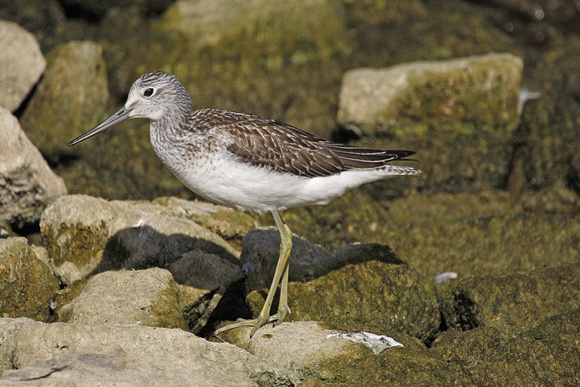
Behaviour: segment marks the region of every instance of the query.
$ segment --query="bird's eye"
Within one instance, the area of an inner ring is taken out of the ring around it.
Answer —
[[[150,88],[146,89],[143,93],[143,94],[145,97],[149,97],[153,95],[154,91],[154,89],[153,88]]]

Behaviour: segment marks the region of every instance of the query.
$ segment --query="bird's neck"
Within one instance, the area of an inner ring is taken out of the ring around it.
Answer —
[[[151,132],[151,140],[154,144],[155,142],[160,144],[174,141],[182,137],[189,130],[191,122],[191,109],[185,109],[177,114],[173,114],[165,115],[161,118],[157,120],[151,120],[150,130]]]

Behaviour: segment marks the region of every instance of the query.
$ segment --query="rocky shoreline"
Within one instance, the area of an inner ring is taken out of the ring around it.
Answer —
[[[156,2],[28,1],[20,9],[8,2],[0,8],[0,84],[6,85],[0,104],[0,234],[0,385],[120,385],[287,386],[365,385],[575,385],[580,383],[580,222],[579,61],[580,35],[570,26],[580,18],[565,1],[553,3],[560,13],[545,11],[543,20],[530,20],[532,3],[476,5],[470,2],[412,1],[404,5],[323,0],[292,3],[262,0],[249,4],[186,0]],[[239,317],[255,316],[263,303],[278,254],[279,236],[266,216],[242,213],[195,199],[153,156],[143,123],[135,123],[76,148],[65,148],[66,143],[98,122],[119,104],[137,75],[156,69],[178,73],[194,99],[194,107],[218,107],[272,116],[322,136],[378,148],[418,149],[420,177],[379,182],[354,190],[324,206],[286,210],[284,217],[294,231],[288,290],[292,315],[279,326],[266,325],[249,341],[249,329],[241,328],[213,337],[213,330]]]

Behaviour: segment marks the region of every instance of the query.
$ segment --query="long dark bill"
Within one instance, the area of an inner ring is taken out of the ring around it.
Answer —
[[[130,110],[128,110],[123,107],[118,111],[102,122],[98,125],[93,128],[70,142],[66,145],[69,147],[79,143],[117,124],[118,123],[130,118],[129,115]]]

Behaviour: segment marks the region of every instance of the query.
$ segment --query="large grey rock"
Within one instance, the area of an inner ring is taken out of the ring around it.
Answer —
[[[21,118],[21,124],[33,143],[48,157],[57,160],[63,152],[73,152],[79,148],[66,148],[66,144],[72,139],[78,136],[85,128],[89,128],[105,118],[104,110],[109,97],[105,63],[102,57],[102,48],[100,44],[88,41],[72,41],[59,45],[47,54],[48,67],[36,94],[32,98],[29,105]]]
[[[50,317],[50,310],[51,302],[59,289],[59,285],[48,265],[38,259],[28,244],[26,239],[22,237],[0,239],[0,315],[4,317],[29,317],[37,320],[48,321]]]
[[[58,197],[67,193],[64,181],[53,173],[39,151],[34,146],[20,127],[17,119],[7,110],[0,107],[0,155],[0,208],[0,222],[4,222],[21,225],[38,221],[42,212],[47,205]]]
[[[87,385],[104,386],[113,384],[120,385],[177,385],[230,386],[293,386],[298,380],[294,372],[286,370],[271,362],[259,358],[233,345],[225,343],[211,343],[190,333],[177,329],[156,328],[139,326],[109,325],[94,325],[56,323],[20,329],[15,340],[15,348],[13,352],[14,365],[18,370],[5,372],[0,380],[2,384],[10,382],[26,384],[27,378],[30,385]]]
[[[66,283],[70,283],[89,275],[113,269],[142,269],[155,266],[164,267],[180,259],[184,253],[198,249],[208,253],[215,254],[232,262],[237,262],[238,252],[218,235],[186,218],[171,215],[171,210],[167,210],[165,206],[148,202],[138,202],[108,201],[84,195],[71,195],[60,198],[43,213],[40,227],[47,246],[49,257],[53,260],[56,271]]]
[[[40,49],[40,47],[34,35],[25,30],[16,24],[11,22],[0,20],[0,47],[2,47],[2,55],[0,55],[0,91],[0,106],[5,108],[13,112],[18,108],[30,92],[34,85],[38,82],[46,67],[46,61]]]
[[[247,350],[258,357],[269,360],[286,367],[302,368],[318,364],[323,361],[331,359],[339,355],[347,355],[357,351],[353,349],[358,346],[353,342],[348,340],[331,340],[328,336],[338,333],[338,331],[324,328],[320,323],[312,321],[296,321],[283,323],[275,327],[271,324],[265,324],[250,340],[249,333],[252,327],[247,327],[226,331],[220,335],[220,337]]]
[[[340,94],[337,119],[340,125],[356,131],[370,132],[379,131],[411,123],[419,123],[426,124],[452,120],[501,125],[507,125],[514,129],[517,123],[518,113],[517,109],[519,88],[523,69],[523,62],[521,58],[510,54],[491,54],[487,55],[432,62],[419,62],[399,65],[383,69],[373,69],[365,68],[352,70],[345,73]]]
[[[187,329],[179,303],[179,292],[176,284],[172,276],[166,269],[152,268],[147,270],[115,271],[109,271],[95,275],[86,281],[78,281],[64,291],[61,298],[57,300],[57,311],[60,321],[64,322],[94,324],[131,324]],[[68,302],[72,292],[79,294]],[[59,300],[66,301],[63,305]]]

